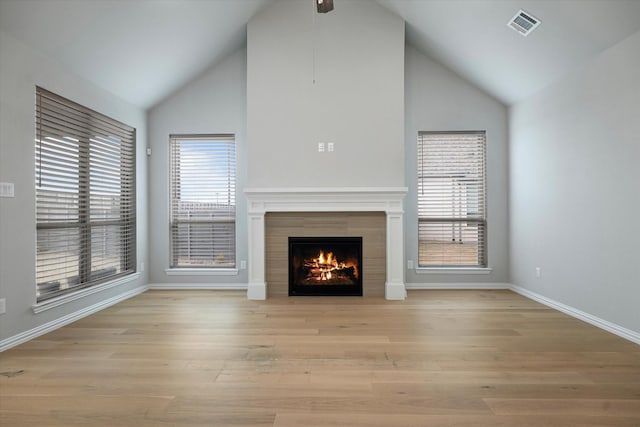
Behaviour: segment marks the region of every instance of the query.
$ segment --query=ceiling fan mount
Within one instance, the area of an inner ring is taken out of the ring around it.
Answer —
[[[317,10],[318,13],[327,13],[333,10],[334,8],[333,0],[313,0],[316,2]]]

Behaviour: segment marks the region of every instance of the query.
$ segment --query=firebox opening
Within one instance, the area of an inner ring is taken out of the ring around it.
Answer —
[[[289,296],[315,296],[319,295],[330,296],[362,296],[362,237],[289,237]]]

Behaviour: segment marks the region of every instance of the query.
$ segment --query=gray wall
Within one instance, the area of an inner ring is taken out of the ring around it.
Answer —
[[[382,180],[361,180],[362,185],[380,186],[408,185],[409,191],[406,201],[406,258],[417,260],[416,158],[417,132],[421,130],[487,130],[488,141],[489,233],[489,259],[493,272],[489,274],[476,274],[419,275],[407,270],[407,283],[508,282],[507,213],[507,108],[448,70],[429,59],[411,47],[407,45],[403,82],[406,114],[403,133],[405,137],[401,148],[392,141],[378,141],[378,145],[388,152],[382,169],[406,172],[406,178]],[[236,133],[238,153],[238,180],[237,184],[238,216],[237,237],[238,259],[246,259],[247,245],[246,202],[243,192],[251,174],[261,176],[252,185],[258,187],[286,185],[271,175],[278,175],[283,167],[278,163],[283,157],[292,160],[290,150],[283,141],[273,142],[269,154],[263,153],[259,166],[252,150],[262,143],[258,139],[248,148],[245,131],[247,103],[246,99],[247,69],[246,50],[235,53],[180,90],[149,112],[149,136],[153,154],[150,159],[150,283],[155,284],[226,284],[247,282],[246,272],[241,270],[239,276],[166,276],[165,271],[169,265],[168,143],[170,133]],[[338,169],[315,150],[305,150],[305,154],[298,153],[291,167],[300,168],[300,161],[309,162],[309,170],[321,166],[326,169],[319,175],[308,174],[307,178],[294,178],[287,186],[339,186],[332,179],[333,174],[339,176],[345,186],[352,185],[366,174]],[[381,160],[361,148],[360,156],[374,164]],[[279,114],[273,105],[263,105],[265,117]],[[373,174],[382,168],[370,166],[365,170]],[[405,57],[405,45],[400,45],[400,53]],[[250,166],[249,156],[254,156],[254,167]],[[315,140],[309,138],[308,144],[315,145]],[[337,144],[336,155],[341,155]]]
[[[236,232],[237,261],[247,259],[247,226],[246,199],[243,192],[245,185],[247,172],[246,129],[246,49],[241,49],[212,67],[202,75],[150,110],[148,114],[150,145],[152,152],[150,159],[150,213],[149,217],[150,237],[150,283],[247,283],[246,270],[235,276],[216,276],[210,275],[200,276],[167,276],[164,271],[169,268],[170,256],[169,233],[169,135],[183,133],[232,133],[236,135],[236,146],[237,176],[236,186],[237,216]]]
[[[640,79],[640,32],[602,53],[599,57],[532,97],[510,108],[510,148],[511,276],[513,283],[546,297],[640,333],[640,186]],[[535,267],[541,267],[541,276],[536,278]]]
[[[404,187],[403,107],[404,89],[404,21],[375,2],[368,0],[355,0],[339,3],[340,13],[316,14],[311,1],[280,1],[249,20],[247,45],[248,69],[247,77],[248,185],[254,187]],[[317,142],[334,142],[335,152],[318,153]]]
[[[35,211],[35,141],[35,86],[38,85],[137,128],[137,143],[138,153],[143,153],[146,142],[146,118],[144,112],[97,87],[67,72],[58,64],[33,50],[0,30],[0,181],[15,183],[15,198],[0,198],[0,297],[6,297],[7,313],[0,316],[0,341],[41,326],[146,284],[146,272],[136,281],[90,295],[35,315],[31,307],[36,301],[35,274],[35,246],[36,234]],[[147,261],[147,169],[145,156],[139,154],[137,161],[137,214],[138,220],[137,245],[138,263]]]
[[[447,131],[486,130],[487,143],[488,245],[488,262],[493,271],[489,274],[416,274],[414,270],[406,270],[406,283],[449,283],[508,282],[508,222],[507,177],[508,173],[507,152],[508,120],[507,107],[439,64],[426,57],[411,46],[407,46],[405,56],[405,126],[406,182],[409,190],[405,200],[405,257],[417,264],[418,249],[417,186],[417,137],[419,131]]]

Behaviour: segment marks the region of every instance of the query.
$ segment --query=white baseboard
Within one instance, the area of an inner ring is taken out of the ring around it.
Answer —
[[[385,299],[390,300],[405,300],[407,296],[405,284],[401,283],[387,282],[385,284]]]
[[[42,335],[97,312],[125,300],[142,293],[147,290],[147,286],[140,286],[138,287],[95,304],[64,316],[34,328],[0,341],[0,352],[4,351]]]
[[[510,289],[511,284],[507,283],[493,282],[473,282],[471,283],[406,283],[405,286],[407,290],[437,290],[439,289],[444,290],[448,289],[455,290],[485,290],[506,289]]]
[[[251,282],[248,284],[247,295],[248,300],[265,300],[267,297],[267,290],[265,282]]]
[[[510,289],[515,292],[521,295],[562,312],[580,320],[584,321],[597,327],[612,333],[640,345],[640,333],[628,329],[585,312],[575,308],[556,301],[526,289],[515,285],[511,285]]]
[[[215,283],[148,283],[148,289],[153,290],[247,290],[247,283],[229,283],[227,284]]]

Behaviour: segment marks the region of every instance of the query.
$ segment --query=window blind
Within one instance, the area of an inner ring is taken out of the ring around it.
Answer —
[[[135,129],[37,86],[36,92],[36,203],[37,243],[36,267],[37,301],[42,301],[134,272],[136,264],[135,143]]]
[[[235,183],[236,178],[235,135],[170,135],[171,166],[170,171],[171,216],[170,220],[171,260],[171,268],[234,268],[236,264],[236,216]]]
[[[420,132],[418,136],[418,214],[419,266],[438,267],[483,267],[487,266],[486,241],[486,143],[485,131],[480,132]]]

